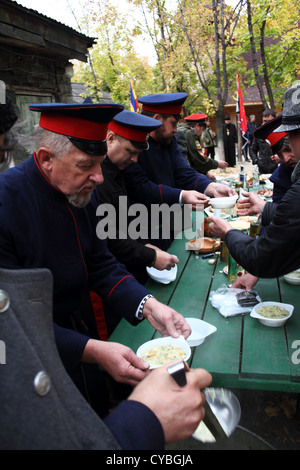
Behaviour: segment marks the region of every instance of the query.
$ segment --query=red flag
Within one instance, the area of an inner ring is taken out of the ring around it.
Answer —
[[[244,136],[247,130],[247,121],[245,109],[243,101],[242,93],[241,91],[239,78],[239,74],[237,74],[237,89],[238,101],[237,103],[239,111],[240,116],[241,128],[242,133]]]

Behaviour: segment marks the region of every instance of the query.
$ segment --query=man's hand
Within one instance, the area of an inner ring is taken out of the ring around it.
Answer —
[[[207,171],[206,176],[208,178],[212,180],[212,181],[216,181],[216,178],[212,170],[208,170],[210,171]]]
[[[233,196],[238,194],[232,189],[228,186],[224,184],[211,182],[206,188],[205,193],[205,194],[210,197],[228,197]]]
[[[151,248],[155,250],[156,252],[156,258],[153,266],[157,269],[160,270],[168,269],[169,270],[177,264],[179,263],[179,259],[174,255],[169,254],[169,253],[158,248],[150,244],[146,244],[146,246]]]
[[[164,433],[166,443],[174,442],[185,439],[192,435],[205,414],[204,408],[205,400],[205,396],[202,390],[211,384],[212,378],[208,372],[202,369],[196,369],[186,372],[187,383],[184,387],[180,387],[168,373],[164,365],[152,371],[134,390],[131,394],[128,399],[138,401],[142,403],[151,409],[161,423]]]
[[[224,240],[226,235],[228,231],[232,229],[231,225],[226,221],[223,219],[212,216],[206,219],[206,220],[209,226],[209,230],[213,237],[217,238],[221,238]]]
[[[259,278],[249,273],[246,273],[246,274],[242,276],[238,276],[232,285],[232,288],[236,288],[248,290],[252,290],[252,289],[258,281]]]
[[[264,206],[266,202],[261,198],[254,192],[242,192],[243,199],[239,199],[237,210],[237,216],[259,215],[259,214],[261,210]]]
[[[183,316],[171,308],[153,298],[151,298],[146,301],[143,312],[144,317],[148,320],[150,324],[164,336],[170,336],[177,337],[181,335],[186,338],[191,334],[191,330],[188,324]]]
[[[224,168],[228,167],[228,163],[226,161],[220,160],[218,162],[218,168],[224,169]]]
[[[183,190],[181,194],[181,202],[184,204],[188,204],[192,205],[192,209],[195,210],[197,205],[198,206],[201,204],[208,206],[209,202],[209,197],[197,191],[193,190]]]
[[[97,364],[101,366],[118,382],[126,383],[134,386],[147,376],[149,372],[149,364],[144,361],[140,358],[128,347],[118,343],[102,341],[91,339],[87,341],[81,360],[83,362]]]

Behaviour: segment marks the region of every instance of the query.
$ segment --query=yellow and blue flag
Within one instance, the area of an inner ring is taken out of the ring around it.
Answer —
[[[133,112],[138,112],[139,110],[138,102],[137,97],[133,86],[132,79],[130,82],[130,110]]]

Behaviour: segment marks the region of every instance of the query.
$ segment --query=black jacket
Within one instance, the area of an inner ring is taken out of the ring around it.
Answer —
[[[102,171],[104,178],[104,182],[97,187],[101,202],[107,204],[111,204],[116,209],[116,239],[110,238],[107,239],[109,249],[119,261],[125,265],[128,271],[132,273],[140,282],[144,283],[147,278],[146,270],[146,266],[152,266],[155,259],[155,250],[146,246],[147,240],[135,240],[131,238],[125,233],[122,232],[122,227],[118,226],[120,211],[122,211],[124,216],[128,213],[129,204],[122,174],[120,170],[113,164],[107,155],[101,165]],[[127,232],[128,226],[125,227]],[[130,223],[130,218],[127,222]]]
[[[298,178],[286,193],[279,204],[267,203],[264,208],[262,220],[263,225],[267,225],[266,230],[258,238],[254,239],[238,230],[230,230],[226,236],[226,243],[235,260],[245,269],[253,275],[264,278],[271,278],[281,276],[294,270],[300,268],[300,253],[299,242],[300,220],[299,208],[300,192],[300,179]]]
[[[262,139],[254,138],[252,144],[250,148],[250,156],[252,160],[253,164],[258,164],[259,172],[262,174],[267,174],[272,173],[277,168],[278,164],[271,159],[273,153],[269,145]]]

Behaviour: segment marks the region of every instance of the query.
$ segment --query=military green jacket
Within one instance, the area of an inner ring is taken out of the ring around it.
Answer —
[[[188,151],[188,159],[191,166],[197,171],[202,174],[206,174],[210,170],[218,168],[218,161],[215,160],[204,155],[204,149],[202,149],[202,145],[201,140],[196,133],[194,129],[190,128],[185,130],[185,135]]]

